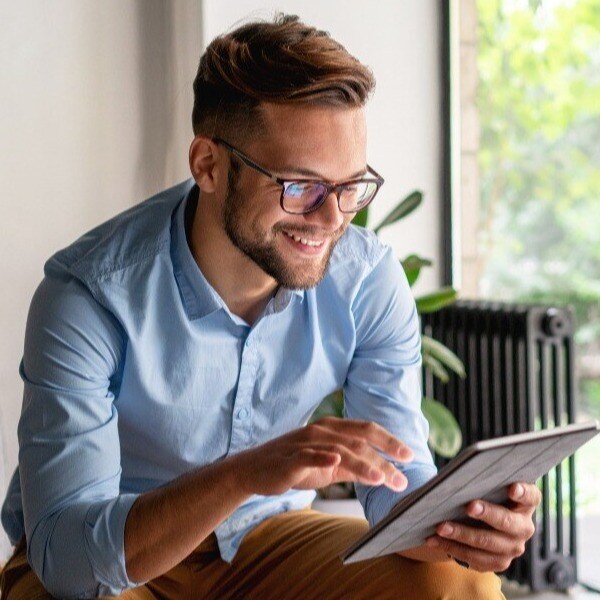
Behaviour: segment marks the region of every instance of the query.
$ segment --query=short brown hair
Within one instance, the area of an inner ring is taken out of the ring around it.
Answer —
[[[358,107],[364,105],[376,84],[370,69],[362,64],[327,33],[302,23],[297,16],[278,14],[272,22],[251,22],[213,40],[201,58],[194,84],[194,104],[192,119],[194,133],[212,137],[219,136],[234,141],[259,133],[263,127],[259,106],[261,102],[284,103],[301,103],[346,107]]]

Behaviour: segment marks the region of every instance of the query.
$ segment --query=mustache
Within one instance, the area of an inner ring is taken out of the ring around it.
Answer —
[[[304,236],[309,237],[330,238],[334,239],[340,236],[344,231],[346,227],[343,225],[333,232],[326,232],[315,228],[292,226],[287,226],[284,224],[275,226],[275,231],[280,232],[286,231],[286,232],[294,234],[300,237]]]

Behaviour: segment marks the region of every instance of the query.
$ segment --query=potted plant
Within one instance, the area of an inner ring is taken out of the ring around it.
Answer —
[[[447,408],[433,398],[426,397],[422,399],[422,410],[429,424],[429,436],[428,443],[431,450],[442,457],[450,458],[456,455],[462,444],[461,430],[455,418]],[[466,376],[464,365],[458,357],[441,343],[429,336],[423,335],[421,351],[423,368],[430,371],[432,375],[445,383],[450,380],[450,370],[462,378]],[[362,508],[356,499],[353,483],[339,483],[318,490],[318,497],[313,504],[313,508],[326,512],[359,516],[363,515]],[[444,287],[432,293],[415,298],[418,314],[431,313],[455,301],[458,292],[450,287]],[[415,190],[402,200],[373,230],[377,234],[380,230],[393,224],[409,215],[421,204],[423,197],[422,192]],[[325,397],[311,418],[311,422],[327,416],[342,417],[344,404],[343,391],[339,390]],[[422,269],[432,265],[431,260],[412,254],[400,261],[404,269],[410,286],[416,282]],[[354,218],[353,223],[366,228],[368,219],[368,207]]]

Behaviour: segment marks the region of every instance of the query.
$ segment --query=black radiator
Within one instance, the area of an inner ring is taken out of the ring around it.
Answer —
[[[423,393],[445,404],[456,417],[462,429],[464,445],[488,438],[561,425],[575,422],[574,353],[573,335],[574,323],[570,309],[472,301],[460,301],[435,313],[422,315],[422,332],[435,338],[455,352],[464,362],[467,374],[466,380],[453,375],[446,385],[425,372],[423,378]],[[536,516],[536,533],[528,544],[525,554],[513,562],[504,575],[508,578],[530,586],[533,591],[548,589],[566,589],[577,581],[575,481],[575,464],[572,456],[543,478],[541,484],[543,500]],[[436,462],[440,467],[448,461],[436,456]]]

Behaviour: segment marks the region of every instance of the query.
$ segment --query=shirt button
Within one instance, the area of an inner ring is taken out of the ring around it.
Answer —
[[[246,419],[249,415],[249,411],[247,409],[243,408],[238,411],[238,418],[244,420],[242,419]]]
[[[250,347],[251,345],[251,341],[250,339],[246,339],[245,343],[245,347]]]

